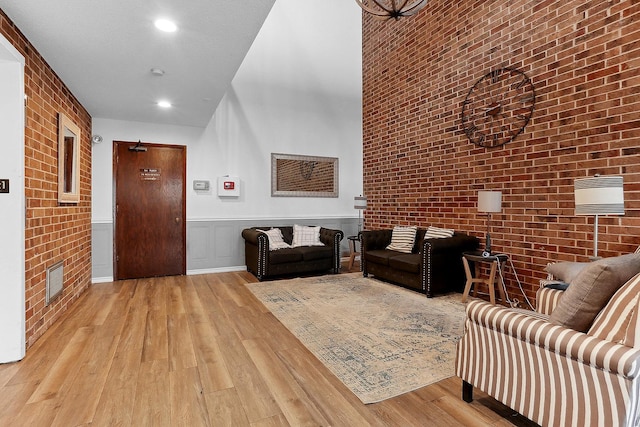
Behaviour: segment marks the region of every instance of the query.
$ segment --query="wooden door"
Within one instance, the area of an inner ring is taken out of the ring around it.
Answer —
[[[114,279],[119,280],[133,278],[179,275],[186,274],[186,226],[185,222],[186,204],[186,147],[180,146],[114,141],[114,267]]]

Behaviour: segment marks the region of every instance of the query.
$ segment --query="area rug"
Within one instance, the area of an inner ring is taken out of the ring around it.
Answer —
[[[439,381],[454,375],[455,346],[462,334],[465,315],[465,305],[460,302],[461,294],[453,294],[427,299],[425,295],[369,278],[365,278],[359,273],[345,274],[246,284],[264,305],[327,367],[364,403],[375,403]]]

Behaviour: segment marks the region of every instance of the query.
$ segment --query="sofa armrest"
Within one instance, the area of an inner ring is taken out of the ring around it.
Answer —
[[[269,257],[268,256],[269,240],[267,234],[260,232],[260,229],[254,228],[247,229],[244,229],[241,234],[245,241],[245,261],[248,271],[252,272],[261,282],[267,274]]]
[[[551,314],[557,305],[560,299],[564,293],[564,291],[556,289],[542,287],[537,290],[536,295],[536,312],[547,315]]]
[[[462,252],[471,251],[478,249],[479,241],[477,237],[468,235],[464,233],[455,233],[452,237],[431,239],[425,239],[419,243],[419,249],[421,256],[422,264],[421,275],[422,287],[428,297],[432,297],[438,290],[443,288],[443,283],[459,283],[461,291],[464,284],[464,269],[462,261]],[[453,291],[458,285],[452,286],[446,285],[445,288]]]
[[[242,236],[246,242],[251,244],[258,245],[258,237],[260,236],[264,236],[267,240],[268,243],[268,237],[266,234],[255,228],[247,228],[249,229],[244,229],[242,232]]]
[[[345,235],[341,230],[329,229],[321,227],[320,232],[320,238],[321,242],[327,246],[333,247],[332,248],[333,253],[332,258],[332,272],[337,274],[340,270],[341,266],[341,254],[340,243]]]
[[[343,239],[344,235],[341,230],[329,229],[322,227],[320,229],[320,241],[324,244],[328,246],[333,246],[336,242],[339,243]]]
[[[553,324],[533,312],[529,315],[522,310],[514,310],[501,306],[496,306],[485,301],[473,300],[467,306],[467,322],[472,322],[482,327],[490,329],[524,342],[541,348],[560,357],[564,357],[630,379],[636,378],[640,372],[640,349],[626,346],[597,338],[577,331]]]

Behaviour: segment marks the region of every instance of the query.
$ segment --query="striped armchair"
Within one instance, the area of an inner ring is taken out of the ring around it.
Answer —
[[[640,273],[621,287],[598,316],[586,334],[548,322],[548,318],[563,292],[541,287],[537,294],[536,312],[496,306],[483,301],[471,301],[467,306],[465,333],[458,344],[456,362],[456,375],[463,379],[462,398],[471,403],[473,387],[477,387],[511,408],[543,426],[637,426],[640,420]]]

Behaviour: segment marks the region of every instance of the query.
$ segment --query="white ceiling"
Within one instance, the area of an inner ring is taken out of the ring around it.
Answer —
[[[207,125],[268,14],[275,0],[51,0],[0,0],[0,7],[14,22],[93,117],[203,127]],[[154,28],[154,20],[161,17],[174,19],[179,29],[174,33],[163,33]],[[169,109],[161,109],[155,103],[160,99],[167,99],[175,105]],[[164,77],[151,75],[151,68],[159,68],[165,71]]]

